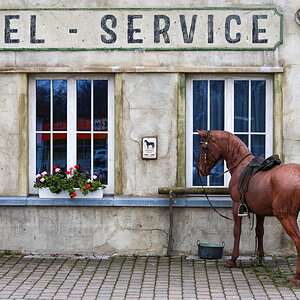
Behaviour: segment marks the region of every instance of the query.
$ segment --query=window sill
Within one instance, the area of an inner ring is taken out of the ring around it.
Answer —
[[[26,197],[22,196],[10,196],[6,197],[0,197],[0,206],[63,206],[86,207],[169,207],[169,197],[134,197],[112,196],[105,196],[101,199],[55,199],[51,198],[41,199],[37,196],[30,196]],[[174,198],[174,207],[210,207],[205,195],[199,195],[195,196],[190,196]],[[232,207],[232,201],[229,195],[209,195],[211,203],[216,207]]]

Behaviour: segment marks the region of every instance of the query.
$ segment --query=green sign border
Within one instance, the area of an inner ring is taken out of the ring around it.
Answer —
[[[210,8],[29,8],[21,9],[15,8],[9,9],[0,9],[0,11],[109,11],[124,10],[133,11],[131,10],[140,11],[151,11],[155,10],[160,11],[185,10],[237,10],[243,11],[247,10],[251,11],[260,10],[273,10],[280,18],[280,40],[274,47],[270,48],[220,48],[216,47],[208,48],[145,48],[0,48],[0,51],[100,51],[98,50],[105,51],[266,51],[275,50],[279,45],[283,43],[283,15],[278,12],[277,8],[248,8],[226,7],[214,7]]]

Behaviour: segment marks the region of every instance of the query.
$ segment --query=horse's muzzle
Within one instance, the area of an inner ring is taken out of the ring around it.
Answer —
[[[202,176],[207,176],[211,173],[209,172],[205,169],[199,168],[199,171]]]

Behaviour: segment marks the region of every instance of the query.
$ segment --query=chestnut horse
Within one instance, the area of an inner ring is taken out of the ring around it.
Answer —
[[[256,234],[258,242],[257,250],[260,257],[264,256],[263,241],[264,230],[263,225],[265,216],[275,216],[281,223],[287,234],[291,237],[295,244],[298,256],[296,272],[292,280],[295,282],[300,279],[300,234],[297,222],[297,218],[300,207],[300,164],[286,164],[276,166],[268,171],[263,171],[256,173],[249,183],[247,193],[245,194],[247,206],[256,214]],[[229,185],[229,192],[233,201],[234,235],[234,245],[231,259],[227,261],[227,267],[236,267],[236,260],[239,255],[239,245],[241,230],[241,221],[242,217],[237,216],[240,203],[240,195],[238,187],[238,181],[241,173],[246,166],[254,157],[244,143],[237,136],[225,131],[197,131],[201,136],[201,153],[199,161],[199,171],[204,176],[209,175],[212,169],[222,157],[226,162],[231,175],[231,179]]]

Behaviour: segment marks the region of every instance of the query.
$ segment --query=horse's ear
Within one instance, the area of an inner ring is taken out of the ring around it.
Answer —
[[[207,134],[207,131],[203,130],[198,131],[200,130],[197,130],[197,131],[202,137]]]

